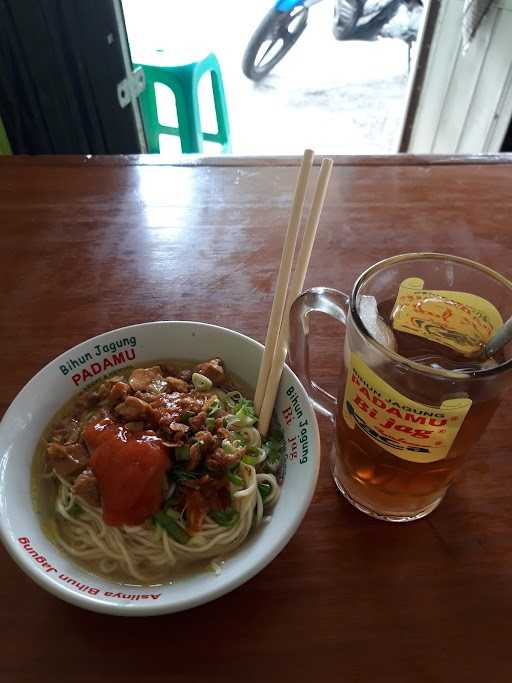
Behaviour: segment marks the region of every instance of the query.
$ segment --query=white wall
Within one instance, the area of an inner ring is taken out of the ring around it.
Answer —
[[[465,154],[498,152],[512,116],[512,0],[501,0],[488,12],[467,51],[463,55],[461,33],[463,0],[442,0],[440,11],[429,53],[425,78],[413,124],[408,151],[416,153]]]

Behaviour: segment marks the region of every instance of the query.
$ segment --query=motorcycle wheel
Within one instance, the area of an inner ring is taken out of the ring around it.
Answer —
[[[251,80],[258,81],[265,77],[286,54],[293,46],[305,29],[307,24],[308,9],[302,6],[297,6],[287,13],[278,11],[273,8],[267,13],[253,35],[245,51],[242,63],[243,73]]]
[[[364,3],[361,3],[360,0],[336,0],[334,10],[333,33],[335,39],[339,41],[346,40],[350,38],[358,21],[361,17]]]

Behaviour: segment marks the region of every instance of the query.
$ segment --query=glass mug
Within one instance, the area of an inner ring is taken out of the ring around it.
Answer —
[[[392,257],[375,264],[358,277],[350,296],[336,290],[321,287],[307,290],[294,303],[290,312],[290,362],[318,411],[334,419],[336,436],[331,457],[332,471],[337,487],[356,508],[374,517],[390,521],[409,521],[421,518],[437,507],[460,468],[469,449],[484,432],[512,379],[512,343],[508,343],[493,359],[479,360],[483,345],[512,313],[512,283],[493,270],[464,258],[432,253],[413,253]],[[342,374],[339,380],[337,400],[314,382],[310,377],[309,358],[315,349],[309,338],[309,314],[315,311],[326,313],[345,325]]]

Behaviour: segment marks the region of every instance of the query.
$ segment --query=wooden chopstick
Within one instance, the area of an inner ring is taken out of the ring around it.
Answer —
[[[259,413],[258,429],[263,435],[267,434],[288,349],[289,325],[289,311],[294,301],[302,291],[317,230],[328,186],[333,164],[332,159],[323,159],[315,190],[311,210],[306,225],[303,238],[291,284],[286,299],[284,310],[284,317],[281,324],[276,344],[276,349],[269,374],[261,409]]]
[[[290,217],[287,228],[275,290],[274,298],[265,343],[265,347],[260,367],[256,388],[254,401],[256,413],[260,412],[273,358],[275,354],[279,332],[284,313],[286,298],[297,240],[297,236],[299,231],[308,181],[314,158],[314,152],[309,149],[305,149],[297,180]]]

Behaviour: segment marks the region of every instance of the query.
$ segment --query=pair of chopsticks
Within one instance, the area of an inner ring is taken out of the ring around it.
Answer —
[[[302,291],[332,169],[333,161],[327,158],[322,160],[309,215],[307,219],[293,275],[292,270],[308,182],[314,159],[314,151],[305,150],[297,181],[290,217],[286,233],[276,285],[275,292],[257,384],[254,403],[256,412],[259,416],[258,428],[263,435],[267,434],[275,402],[279,384],[288,348],[289,326],[289,312],[293,303]]]

